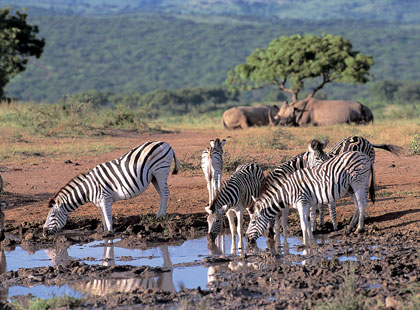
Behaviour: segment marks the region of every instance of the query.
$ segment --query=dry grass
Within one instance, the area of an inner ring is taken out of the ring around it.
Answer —
[[[308,142],[314,138],[324,139],[328,138],[330,142],[329,148],[342,138],[353,135],[361,135],[373,143],[391,143],[404,147],[406,154],[415,154],[412,149],[413,139],[420,131],[420,121],[413,119],[392,119],[376,121],[373,125],[337,125],[325,127],[262,127],[239,131],[229,131],[222,128],[219,114],[215,113],[160,119],[154,123],[166,130],[187,130],[194,129],[214,132],[229,139],[227,149],[232,159],[246,157],[252,151],[255,160],[268,166],[277,164],[307,149]],[[32,128],[23,127],[15,113],[16,109],[21,109],[28,115],[27,109],[33,107],[29,105],[20,107],[16,104],[2,104],[0,108],[0,160],[2,164],[23,163],[27,160],[33,162],[42,161],[43,158],[52,156],[60,158],[104,153],[117,149],[127,147],[120,144],[118,140],[110,136],[93,134],[91,129],[88,134],[60,135],[45,136]],[[48,127],[43,129],[48,131]]]

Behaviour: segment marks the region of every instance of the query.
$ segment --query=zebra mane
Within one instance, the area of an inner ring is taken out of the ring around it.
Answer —
[[[50,199],[48,204],[49,208],[52,208],[56,202],[56,199],[60,194],[63,190],[65,188],[73,181],[78,178],[81,177],[83,178],[87,176],[87,173],[81,173],[74,177],[70,180],[55,193]]]

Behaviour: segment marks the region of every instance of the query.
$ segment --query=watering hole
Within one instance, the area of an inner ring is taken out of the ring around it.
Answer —
[[[218,273],[227,273],[247,269],[252,270],[253,266],[249,259],[254,252],[271,251],[281,255],[281,261],[276,263],[291,264],[316,264],[317,259],[322,258],[330,259],[335,258],[341,261],[365,259],[351,254],[352,248],[345,249],[333,247],[323,252],[316,251],[310,255],[304,253],[304,249],[301,238],[293,236],[287,237],[287,243],[281,236],[280,243],[262,237],[257,240],[257,247],[243,250],[232,247],[231,236],[226,234],[219,240],[217,245],[208,243],[206,236],[198,238],[175,242],[165,243],[145,249],[133,248],[126,248],[121,239],[105,239],[84,244],[79,244],[28,251],[20,246],[6,250],[0,249],[0,272],[17,271],[21,268],[32,268],[61,265],[65,266],[71,261],[75,261],[89,265],[114,266],[122,265],[137,266],[162,267],[164,272],[148,277],[136,277],[119,274],[114,277],[98,278],[89,274],[86,281],[69,282],[62,285],[45,286],[42,281],[30,287],[18,285],[5,288],[0,285],[0,297],[2,301],[11,300],[23,294],[45,299],[54,296],[66,296],[79,297],[89,295],[104,295],[114,292],[129,292],[137,288],[143,288],[160,289],[164,291],[179,291],[184,288],[191,289],[199,288],[206,289],[208,284],[214,280]],[[320,246],[328,244],[328,240],[317,239],[316,241]],[[375,260],[381,258],[370,254],[366,259]]]

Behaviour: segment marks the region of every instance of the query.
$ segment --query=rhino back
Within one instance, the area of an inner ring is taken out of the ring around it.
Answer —
[[[301,120],[298,120],[299,125],[329,125],[343,123],[349,123],[354,122],[359,123],[364,121],[362,113],[362,107],[361,103],[355,101],[333,100],[324,100],[310,99],[308,102],[302,115]]]
[[[225,127],[229,129],[233,129],[241,127],[241,126],[245,120],[246,123],[246,117],[243,110],[239,107],[235,107],[225,111],[222,116],[222,122]]]

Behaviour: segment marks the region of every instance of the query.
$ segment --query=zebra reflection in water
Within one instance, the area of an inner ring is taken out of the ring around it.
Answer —
[[[7,268],[7,265],[6,258],[4,250],[0,248],[0,275],[6,272]],[[9,289],[7,288],[1,288],[0,286],[0,305],[6,303],[8,298],[9,293]]]
[[[131,292],[136,289],[159,289],[165,291],[176,291],[173,281],[172,261],[171,263],[167,244],[159,246],[164,262],[162,267],[167,267],[169,271],[160,273],[158,276],[149,278],[125,278],[103,279],[94,279],[84,282],[71,285],[77,291],[91,295],[102,296],[116,292]],[[47,254],[51,260],[53,265],[65,265],[71,258],[68,254],[67,248],[46,249]],[[104,254],[101,264],[103,266],[111,266],[115,265],[114,247],[112,239],[105,241]]]
[[[207,282],[209,284],[217,279],[217,274],[229,272],[238,272],[246,270],[260,270],[266,268],[268,264],[266,263],[250,262],[246,262],[244,257],[245,252],[252,253],[263,251],[255,244],[254,244],[246,249],[238,249],[234,246],[231,246],[230,256],[236,256],[234,260],[229,261],[229,263],[214,264],[209,266],[207,272]],[[266,243],[267,249],[273,253],[279,254],[284,257],[290,254],[289,249],[289,244],[285,236],[281,245],[281,238],[272,239],[274,238],[267,238]],[[212,257],[226,258],[225,248],[226,250],[225,237],[229,240],[228,236],[222,234],[218,236],[221,237],[220,242],[208,242],[207,246],[209,251],[209,256]]]

